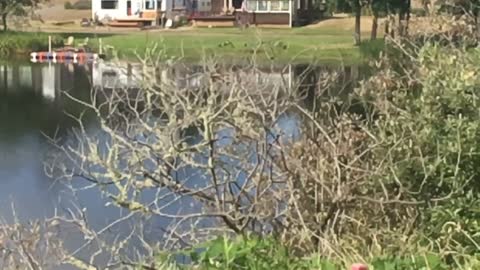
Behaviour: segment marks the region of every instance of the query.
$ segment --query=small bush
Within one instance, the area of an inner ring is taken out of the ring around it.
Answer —
[[[255,269],[259,270],[276,269],[300,269],[304,270],[313,269],[337,270],[342,269],[339,265],[333,263],[318,256],[301,258],[294,255],[284,245],[269,237],[261,239],[253,237],[246,237],[240,236],[235,239],[231,239],[222,237],[202,245],[200,252],[194,251],[190,254],[193,263],[200,269],[220,269],[224,270],[245,269]]]
[[[414,8],[411,10],[411,14],[418,17],[425,17],[427,14],[426,10],[422,8]]]
[[[91,1],[87,1],[81,0],[73,4],[73,8],[77,10],[87,10],[91,9]]]
[[[9,57],[13,56],[19,52],[30,51],[37,51],[44,50],[48,49],[48,35],[44,34],[29,35],[20,33],[9,32],[7,33],[0,34],[0,57]],[[61,46],[63,43],[63,39],[59,36],[52,36],[52,47]]]
[[[69,10],[74,8],[71,2],[68,1],[64,3],[64,9]]]
[[[385,43],[384,39],[375,39],[377,40],[373,40],[365,41],[361,43],[359,48],[362,55],[363,56],[368,59],[369,58],[377,58],[380,54],[385,48]]]
[[[195,248],[190,252],[177,254],[168,253],[157,256],[156,261],[166,265],[173,264],[172,255],[187,256],[191,258],[191,263],[195,266],[194,269],[216,269],[220,270],[249,269],[263,270],[276,269],[286,269],[309,270],[314,269],[335,270],[339,270],[348,268],[350,263],[345,264],[337,262],[333,262],[317,254],[301,257],[295,255],[286,247],[271,237],[267,237],[262,239],[250,236],[245,237],[239,236],[235,238],[230,238],[220,237]],[[422,253],[409,256],[385,256],[375,257],[368,260],[375,270],[404,269],[420,269],[443,270],[449,269],[442,260],[442,256],[431,253]],[[357,259],[349,258],[347,261],[354,261]]]

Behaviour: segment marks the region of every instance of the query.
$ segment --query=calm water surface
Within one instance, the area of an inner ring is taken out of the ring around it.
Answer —
[[[7,63],[0,65],[0,204],[0,218],[5,222],[12,222],[14,212],[21,221],[51,217],[56,209],[61,210],[76,205],[86,209],[91,225],[100,228],[123,215],[119,209],[105,206],[105,201],[96,190],[88,190],[74,194],[60,183],[48,177],[45,172],[44,165],[47,155],[54,149],[46,137],[56,135],[68,141],[70,135],[68,131],[77,124],[66,114],[78,115],[86,109],[63,94],[67,93],[82,101],[89,101],[92,86],[116,87],[128,85],[135,86],[134,70],[118,69],[107,64],[88,66]],[[275,72],[265,72],[263,76],[274,83],[286,75],[291,81],[300,76],[306,76],[304,89],[310,91],[309,87],[316,85],[324,68],[309,70],[304,67],[298,66]],[[358,68],[342,68],[343,83],[338,88],[339,92],[351,87],[352,78],[358,77]],[[289,118],[282,121],[285,129],[293,133],[297,124],[296,119]],[[67,243],[70,248],[78,247],[82,240],[72,236]],[[85,126],[95,129],[96,122],[94,117],[86,117]],[[182,70],[169,70],[160,76],[177,76]],[[183,80],[182,84],[196,85],[195,76],[189,76],[189,80]]]

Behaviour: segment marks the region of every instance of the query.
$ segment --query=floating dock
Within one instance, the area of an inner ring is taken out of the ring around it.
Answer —
[[[85,49],[78,49],[70,47],[54,50],[52,50],[52,39],[50,35],[48,38],[48,51],[33,52],[30,54],[31,62],[37,63],[37,62],[70,63],[75,63],[82,64],[95,62],[100,59],[104,59],[105,55],[102,52],[102,41],[103,40],[99,39],[99,43],[100,53],[87,52]],[[73,42],[73,36],[72,38],[72,44]]]
[[[45,62],[61,63],[68,62],[79,63],[79,64],[95,62],[100,59],[104,59],[104,55],[99,54],[95,53],[79,52],[74,52],[64,51],[58,52],[52,51],[54,52],[33,52],[30,54],[31,58],[31,62],[35,63],[40,62],[40,63]]]

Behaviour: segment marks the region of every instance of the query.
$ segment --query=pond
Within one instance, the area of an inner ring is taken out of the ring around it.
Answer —
[[[111,88],[124,87],[138,88],[139,71],[134,65],[126,64],[101,63],[93,65],[8,63],[2,63],[0,67],[0,201],[3,205],[0,209],[0,218],[9,224],[16,218],[23,222],[34,219],[41,219],[52,216],[56,213],[74,206],[85,211],[92,226],[96,228],[102,228],[125,214],[117,208],[105,206],[106,200],[94,189],[74,192],[55,179],[50,178],[45,171],[44,162],[55,146],[50,141],[49,137],[56,137],[64,141],[73,140],[71,129],[79,124],[71,116],[78,116],[87,109],[70,97],[86,102],[90,101],[92,88],[97,87]],[[359,67],[303,66],[289,66],[281,68],[266,67],[257,75],[273,84],[285,78],[291,83],[301,79],[302,83],[299,89],[307,93],[305,103],[307,107],[312,92],[325,71],[338,71],[340,75],[334,95],[340,95],[351,90],[354,84],[363,74]],[[178,84],[193,88],[197,83],[194,70],[201,70],[193,66],[171,66],[159,71],[159,77],[174,77]],[[74,250],[83,244],[84,239],[70,235],[66,241],[67,248]],[[86,114],[83,124],[89,128],[95,129],[97,122],[93,115]],[[291,128],[295,119],[286,119],[284,129]]]

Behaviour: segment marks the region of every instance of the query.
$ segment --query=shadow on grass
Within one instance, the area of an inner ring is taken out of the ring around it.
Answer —
[[[361,55],[365,58],[373,59],[377,59],[380,55],[381,52],[384,51],[385,47],[385,40],[383,39],[375,39],[377,40],[372,40],[364,41],[360,44],[359,48]]]

